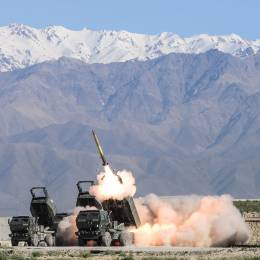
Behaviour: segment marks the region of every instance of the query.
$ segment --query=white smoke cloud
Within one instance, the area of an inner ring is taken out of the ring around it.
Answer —
[[[139,228],[133,231],[135,235],[135,244],[145,246],[173,245],[174,246],[218,246],[237,245],[245,243],[249,236],[249,231],[240,213],[233,204],[231,196],[227,195],[217,196],[207,196],[203,197],[195,196],[186,196],[170,200],[171,201],[165,201],[153,194],[135,200],[138,212],[140,216],[142,224]]]
[[[104,166],[104,172],[101,172],[97,177],[98,184],[90,187],[90,194],[96,196],[97,199],[102,202],[103,201],[109,199],[121,200],[129,196],[133,196],[134,195],[136,191],[135,180],[132,173],[128,171],[124,170],[122,171],[118,171],[115,175],[108,164],[107,166]],[[120,179],[121,177],[122,182],[121,184]]]
[[[136,245],[147,246],[158,246],[162,245],[203,247],[237,245],[245,243],[249,236],[248,228],[238,210],[233,204],[231,196],[227,195],[217,196],[207,196],[203,197],[194,195],[179,197],[167,201],[160,198],[153,194],[135,200],[136,205],[142,224],[139,228],[130,230],[134,233],[134,241]],[[98,183],[90,187],[90,194],[94,195],[100,202],[109,199],[121,200],[129,196],[133,196],[136,191],[135,180],[132,173],[127,171],[119,171],[115,175],[107,164],[97,178]],[[76,217],[81,210],[94,209],[87,207],[88,208],[77,207],[71,216],[65,218],[59,223],[57,236],[63,237],[66,245],[77,245],[77,238],[75,232],[77,231],[76,222]]]

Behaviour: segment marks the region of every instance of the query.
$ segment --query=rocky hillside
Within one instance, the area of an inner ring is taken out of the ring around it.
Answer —
[[[199,54],[170,54],[152,60],[105,64],[87,64],[79,60],[67,58],[42,63],[23,69],[10,72],[0,73],[0,202],[1,215],[23,214],[28,211],[30,198],[29,188],[34,185],[44,185],[57,202],[60,211],[74,207],[76,196],[76,182],[81,179],[93,179],[101,165],[90,132],[93,127],[102,141],[106,154],[113,167],[118,169],[125,168],[133,171],[136,177],[138,195],[154,192],[160,195],[171,195],[197,193],[202,194],[215,194],[230,193],[236,197],[259,197],[260,169],[260,54],[251,55],[244,59],[214,50]]]

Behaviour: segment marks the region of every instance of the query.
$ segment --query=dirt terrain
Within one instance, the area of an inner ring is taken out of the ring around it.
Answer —
[[[79,259],[104,260],[116,259],[119,260],[130,260],[134,259],[141,260],[152,260],[189,259],[260,259],[260,248],[256,247],[244,247],[222,248],[203,248],[181,247],[124,247],[104,248],[100,247],[90,248],[77,247],[51,248],[31,248],[27,247],[23,248],[19,247],[14,247],[10,248],[0,248],[0,260],[11,259],[17,259],[21,260],[26,259]]]
[[[249,226],[250,230],[250,238],[248,242],[249,246],[237,247],[220,248],[177,247],[166,246],[148,247],[139,247],[135,246],[127,247],[108,247],[110,248],[102,247],[47,247],[43,248],[23,247],[10,247],[10,240],[2,241],[0,243],[0,260],[15,259],[19,260],[32,259],[37,260],[48,259],[52,260],[73,259],[109,260],[111,259],[120,260],[131,260],[135,259],[140,260],[159,260],[182,259],[255,259],[260,259],[260,238],[259,234],[260,226],[260,214],[256,209],[255,212],[243,213],[243,217]],[[0,235],[6,230],[2,228]],[[7,236],[10,231],[6,231]],[[7,224],[6,220],[3,224]]]

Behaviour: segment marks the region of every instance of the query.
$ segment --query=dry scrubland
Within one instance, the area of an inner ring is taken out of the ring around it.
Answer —
[[[253,248],[247,248],[230,248],[216,249],[206,248],[199,250],[193,250],[192,248],[188,248],[183,250],[178,250],[175,252],[142,252],[120,251],[106,251],[102,252],[94,251],[96,252],[91,252],[87,250],[67,249],[61,250],[46,250],[42,249],[38,250],[23,250],[11,248],[1,249],[0,254],[0,260],[12,259],[17,260],[21,260],[54,259],[62,260],[63,259],[74,259],[109,260],[135,260],[133,259],[142,260],[163,260],[186,259],[244,259],[253,260],[260,259],[260,248],[255,247]]]

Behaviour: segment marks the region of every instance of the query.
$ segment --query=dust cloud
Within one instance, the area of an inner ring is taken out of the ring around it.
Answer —
[[[139,246],[160,246],[164,245],[202,247],[239,245],[244,243],[248,240],[249,234],[248,228],[237,208],[233,204],[232,197],[228,195],[216,196],[198,196],[194,195],[171,198],[165,200],[153,194],[151,194],[143,198],[135,199],[135,204],[141,220],[141,226],[137,228],[131,228],[130,231],[134,233],[134,243]],[[94,195],[101,202],[108,199],[121,200],[135,194],[136,190],[135,180],[133,174],[128,171],[120,171],[115,174],[107,164],[101,173],[97,177],[97,184],[90,187],[90,194]],[[75,234],[77,230],[76,223],[76,217],[80,210],[87,210],[87,208],[75,208],[73,214],[59,223],[58,234],[64,238],[66,242],[74,246],[77,242],[77,238]]]
[[[245,243],[249,236],[248,228],[238,210],[233,204],[232,197],[228,195],[216,196],[208,196],[202,197],[193,195],[164,200],[152,194],[145,197],[135,200],[137,209],[141,219],[142,225],[137,229],[133,231],[135,235],[135,245],[152,246],[168,245],[179,246],[186,246],[201,247],[239,245]]]

